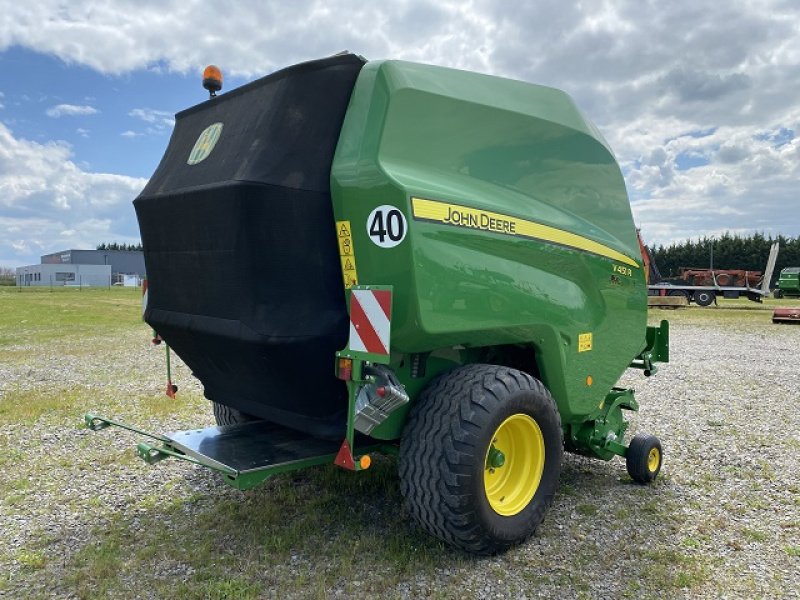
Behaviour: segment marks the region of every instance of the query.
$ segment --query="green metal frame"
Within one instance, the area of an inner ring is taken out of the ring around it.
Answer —
[[[648,377],[655,374],[658,370],[654,362],[669,362],[669,322],[663,319],[658,327],[648,326],[646,330],[646,348],[631,362],[630,367],[644,370],[644,375]]]
[[[607,395],[605,400],[599,408],[599,414],[594,418],[583,423],[568,425],[565,434],[565,442],[568,449],[576,453],[582,454],[605,460],[609,460],[615,456],[625,456],[628,448],[622,443],[629,424],[623,417],[622,410],[638,411],[639,405],[635,399],[633,390],[614,387]]]

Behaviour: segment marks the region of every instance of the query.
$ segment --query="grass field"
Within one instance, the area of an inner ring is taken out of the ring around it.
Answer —
[[[0,595],[9,597],[154,598],[368,597],[409,598],[550,597],[554,598],[797,597],[800,566],[800,492],[791,457],[799,452],[797,376],[786,365],[800,346],[800,326],[770,324],[771,307],[797,305],[798,301],[720,301],[720,307],[653,311],[651,319],[669,318],[673,328],[673,363],[649,381],[632,371],[622,379],[637,388],[642,409],[631,430],[649,429],[663,438],[667,455],[662,479],[649,489],[631,483],[620,460],[605,463],[567,455],[556,500],[542,527],[528,543],[500,557],[478,559],[449,548],[415,529],[402,508],[394,458],[379,458],[370,470],[357,475],[330,466],[275,477],[257,489],[242,493],[225,486],[213,472],[172,460],[150,467],[135,457],[136,435],[119,430],[87,431],[81,417],[88,410],[160,432],[213,424],[212,414],[199,386],[179,360],[175,366],[178,400],[164,397],[163,349],[149,346],[149,330],[140,320],[140,292],[128,289],[0,289]],[[753,344],[747,359],[734,350]]]

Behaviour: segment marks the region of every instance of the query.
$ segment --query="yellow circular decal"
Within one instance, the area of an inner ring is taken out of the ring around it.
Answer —
[[[194,165],[202,161],[209,156],[220,137],[223,127],[223,123],[218,122],[209,126],[201,133],[193,147],[187,162],[190,165]]]

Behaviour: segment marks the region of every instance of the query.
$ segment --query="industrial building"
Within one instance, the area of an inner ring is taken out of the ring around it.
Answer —
[[[114,284],[127,285],[138,285],[145,276],[144,258],[142,251],[100,250],[78,250],[72,249],[41,256],[41,264],[19,267],[16,272],[17,286],[109,286]]]
[[[110,265],[114,282],[121,281],[121,275],[135,275],[140,279],[145,277],[145,268],[143,252],[139,251],[107,250],[78,250],[72,249],[45,255],[41,257],[41,264],[103,265]]]
[[[30,266],[18,267],[16,271],[16,286],[70,286],[91,287],[102,286],[109,287],[112,283],[111,265],[50,264],[40,264]]]

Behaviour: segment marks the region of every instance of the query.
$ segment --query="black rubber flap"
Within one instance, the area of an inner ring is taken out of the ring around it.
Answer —
[[[262,418],[320,436],[342,436],[347,397],[344,384],[333,376],[335,351],[346,345],[348,326],[329,185],[331,163],[349,98],[364,60],[352,55],[343,55],[293,66],[178,114],[170,144],[156,172],[134,203],[141,231],[149,288],[145,318],[202,381],[208,398]],[[219,137],[204,159],[195,162],[197,139]],[[219,122],[218,131],[212,136],[203,133]]]

